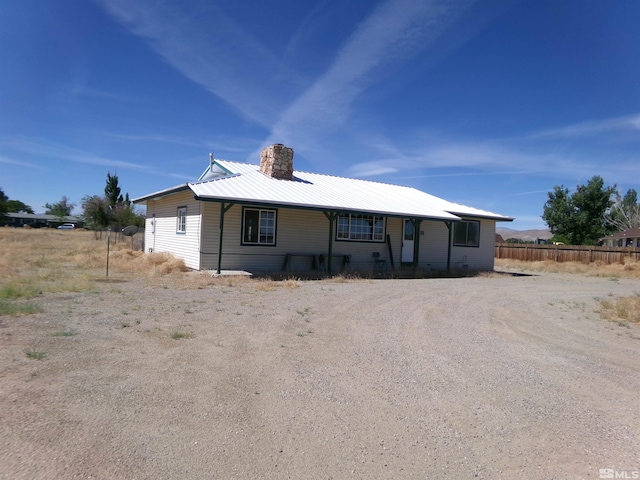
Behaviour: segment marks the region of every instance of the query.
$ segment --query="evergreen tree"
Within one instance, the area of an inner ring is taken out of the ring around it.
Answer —
[[[108,173],[107,176],[105,191],[105,199],[108,210],[108,225],[112,225],[119,229],[131,225],[144,226],[144,216],[136,213],[133,206],[128,193],[123,198],[119,184],[118,176]]]
[[[104,192],[111,210],[115,210],[118,206],[123,203],[123,198],[121,194],[121,190],[118,184],[118,175],[111,175],[108,171],[107,177],[106,184]]]

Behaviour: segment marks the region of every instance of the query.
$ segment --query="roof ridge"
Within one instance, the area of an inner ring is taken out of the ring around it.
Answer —
[[[350,177],[333,174],[321,173],[294,169],[292,173],[303,174],[342,179],[353,181],[357,181],[399,187],[420,191],[419,189],[411,186],[394,183],[375,180],[364,179],[356,177]],[[255,166],[258,172],[260,167],[258,164],[221,159],[214,159],[214,161],[219,161],[247,166]],[[427,193],[426,191],[421,193]]]

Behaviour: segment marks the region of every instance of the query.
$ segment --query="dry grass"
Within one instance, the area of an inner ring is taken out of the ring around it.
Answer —
[[[529,262],[509,259],[495,259],[495,267],[498,270],[514,270],[528,272],[564,273],[599,277],[622,278],[640,278],[640,263],[630,258],[626,258],[624,264],[609,264],[566,262],[561,263],[550,261]]]
[[[69,231],[61,231],[53,229],[24,229],[2,228],[0,232],[0,298],[11,300],[33,298],[43,292],[72,292],[89,291],[95,288],[96,280],[102,279],[106,276],[107,254],[106,239],[97,240],[92,232],[83,230]],[[183,261],[169,255],[163,254],[144,255],[140,252],[132,252],[126,243],[110,244],[109,267],[109,274],[116,277],[139,276],[165,276],[172,273],[183,274],[187,270]]]
[[[24,229],[0,228],[0,301],[9,313],[10,304],[36,297],[44,292],[77,292],[94,290],[98,282],[105,280],[107,264],[107,249],[106,238],[97,239],[94,233],[86,230],[62,231],[51,229]],[[194,272],[187,268],[182,260],[167,253],[144,254],[140,251],[131,251],[128,241],[109,245],[109,279],[146,278],[149,286],[174,290],[188,290],[215,287],[233,287],[252,283],[259,291],[280,288],[298,288],[298,280],[289,278],[278,281],[271,279],[253,279],[247,276],[227,276],[213,277],[206,272]]]
[[[627,322],[640,323],[640,295],[637,295],[629,297],[621,297],[611,300],[606,299],[600,300],[601,309],[600,313],[602,318],[608,320],[617,322],[620,324]]]
[[[588,276],[605,277],[616,281],[620,278],[640,278],[640,263],[630,258],[626,258],[624,264],[610,264],[606,265],[593,263],[588,264],[573,262],[565,262],[561,263],[549,261],[541,262],[529,262],[507,259],[495,259],[495,269],[500,270],[531,272],[564,273]],[[606,299],[600,300],[600,314],[603,319],[615,322],[622,326],[627,326],[627,322],[640,323],[640,296],[636,295],[628,297],[620,297],[610,300]]]
[[[73,292],[90,291],[96,288],[96,282],[104,280],[106,272],[107,248],[106,239],[96,239],[94,233],[85,230],[63,231],[52,229],[24,229],[0,228],[0,300],[7,310],[13,304],[34,298],[44,292]],[[294,289],[298,287],[300,278],[269,278],[253,279],[245,276],[215,277],[203,272],[193,272],[186,268],[183,261],[165,253],[144,254],[140,251],[132,251],[127,242],[110,245],[109,266],[109,276],[118,279],[146,277],[150,286],[177,290],[200,289],[212,287],[232,287],[250,284],[258,290],[268,291],[280,288]],[[543,262],[525,262],[512,260],[496,259],[496,270],[515,270],[533,272],[552,272],[615,278],[625,277],[640,278],[640,264],[628,258],[625,264],[609,265]],[[327,281],[340,283],[364,279],[358,276],[337,275]]]

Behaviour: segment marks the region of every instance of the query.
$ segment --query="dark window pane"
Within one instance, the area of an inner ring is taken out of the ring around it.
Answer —
[[[244,242],[249,243],[257,243],[258,239],[259,227],[259,211],[255,210],[245,210],[244,227]]]

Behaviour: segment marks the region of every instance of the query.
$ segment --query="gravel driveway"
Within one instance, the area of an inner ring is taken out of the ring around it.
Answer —
[[[601,478],[600,468],[632,475],[640,470],[640,326],[600,321],[598,298],[640,293],[638,281],[548,274],[536,276],[494,276],[456,279],[271,282],[229,280],[218,285],[189,290],[137,280],[99,284],[94,293],[48,294],[39,298],[45,313],[21,317],[0,317],[0,479],[98,478],[103,479],[466,479],[558,479]],[[48,354],[42,361],[28,359],[25,349]]]

